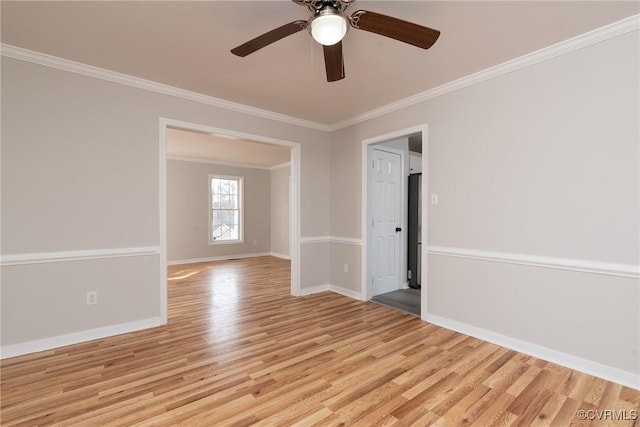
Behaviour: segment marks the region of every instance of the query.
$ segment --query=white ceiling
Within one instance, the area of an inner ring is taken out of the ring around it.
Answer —
[[[367,32],[351,29],[344,39],[346,79],[333,83],[326,83],[322,51],[304,30],[244,58],[231,55],[230,49],[258,35],[291,21],[308,18],[309,10],[291,1],[186,1],[166,2],[144,1],[114,2],[79,1],[63,2],[5,1],[1,3],[1,39],[3,43],[138,77],[176,87],[322,124],[334,124],[492,66],[638,13],[640,6],[638,1],[509,1],[497,2],[475,1],[357,1],[349,10],[365,9],[411,21],[442,31],[440,39],[427,51]]]
[[[427,51],[370,33],[351,29],[344,40],[346,79],[332,83],[326,83],[322,50],[304,30],[244,58],[231,55],[230,49],[258,35],[291,21],[309,18],[309,10],[288,0],[270,1],[176,1],[172,2],[138,1],[121,2],[77,1],[65,2],[8,1],[0,2],[2,43],[39,52],[234,102],[326,125],[344,121],[380,107],[638,13],[640,2],[634,1],[508,1],[500,2],[470,1],[357,1],[347,12],[363,9],[379,12],[440,30],[442,34],[434,46]],[[169,128],[167,136],[167,155],[176,157],[204,159],[213,162],[270,167],[290,161],[290,149],[251,141],[229,139],[209,134]]]
[[[267,168],[284,164],[290,162],[290,148],[281,146],[245,140],[227,136],[202,132],[198,132],[176,128],[168,128],[166,138],[166,152],[168,157],[186,160],[194,160],[231,165]]]

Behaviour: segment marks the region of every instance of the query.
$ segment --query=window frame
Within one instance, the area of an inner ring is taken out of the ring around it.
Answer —
[[[244,177],[240,176],[236,176],[216,174],[209,174],[208,177],[208,226],[208,239],[209,245],[234,244],[244,243]],[[236,180],[238,183],[238,229],[238,238],[230,240],[214,240],[212,235],[213,231],[213,214],[214,210],[213,205],[213,192],[212,183],[213,179],[219,179]]]

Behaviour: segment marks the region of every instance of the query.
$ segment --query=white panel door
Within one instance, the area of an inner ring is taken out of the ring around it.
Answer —
[[[371,276],[371,296],[373,296],[400,289],[400,263],[401,203],[402,176],[401,155],[373,148],[370,160],[370,188],[368,196],[372,198],[371,203],[370,219],[372,229],[370,235],[372,239],[371,246],[370,268]]]

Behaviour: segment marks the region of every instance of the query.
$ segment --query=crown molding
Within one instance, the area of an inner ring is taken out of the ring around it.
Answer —
[[[640,29],[640,13],[616,22],[486,69],[403,99],[329,125],[315,122],[270,111],[190,91],[108,70],[5,44],[0,44],[0,55],[6,57],[125,85],[203,104],[319,131],[331,132],[373,119],[479,83],[516,71],[630,32]]]
[[[207,164],[230,167],[241,168],[255,169],[262,170],[270,170],[270,171],[282,168],[291,168],[291,162],[287,162],[279,164],[273,165],[261,165],[241,163],[231,162],[202,158],[183,156],[171,155],[167,155],[166,158],[168,160],[172,160],[188,162]]]
[[[284,123],[322,131],[330,131],[330,126],[323,124],[258,108],[198,93],[124,74],[80,63],[3,43],[0,46],[0,56],[11,58],[69,72],[120,84],[157,93],[171,96],[207,105]]]
[[[530,53],[439,86],[342,121],[330,125],[330,131],[335,131],[382,116],[467,87],[519,70],[592,45],[640,29],[640,13],[627,18]]]
[[[184,156],[168,155],[166,157],[167,160],[172,160],[188,162],[197,163],[208,164],[220,166],[239,168],[253,169],[264,170],[270,170],[273,168],[270,166],[265,166],[253,164],[243,163],[229,162],[225,161],[202,158]]]
[[[274,170],[282,168],[290,168],[291,166],[291,162],[289,161],[290,162],[286,162],[269,167],[270,170]]]

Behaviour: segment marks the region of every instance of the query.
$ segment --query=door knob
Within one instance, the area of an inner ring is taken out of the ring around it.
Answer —
[[[396,227],[395,230],[395,232],[400,232],[402,231],[401,227]]]

